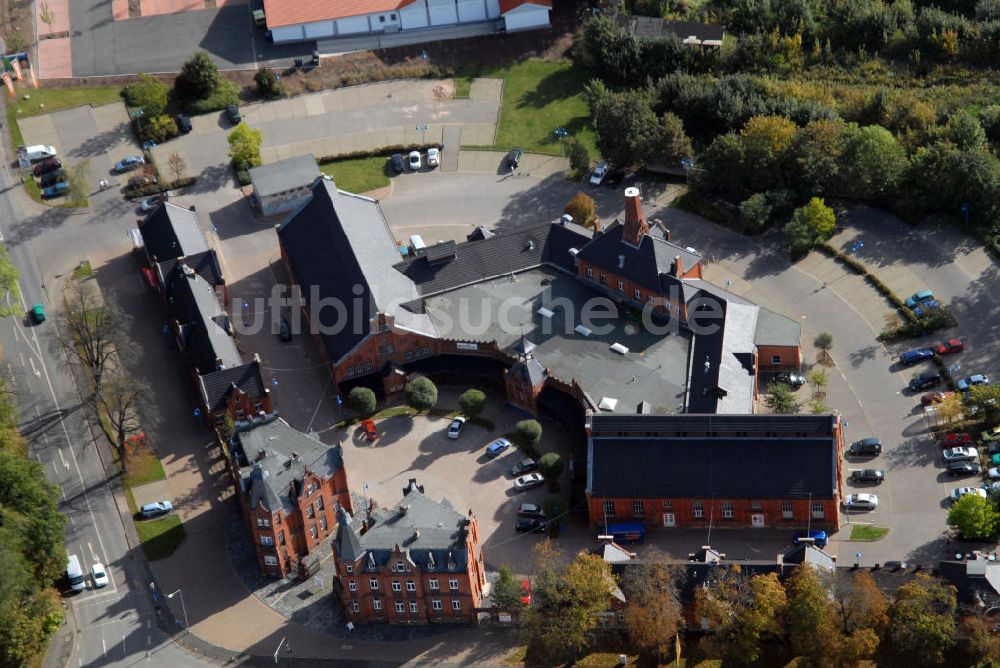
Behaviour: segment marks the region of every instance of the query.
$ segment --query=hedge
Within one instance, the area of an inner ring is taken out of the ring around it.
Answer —
[[[136,187],[127,187],[124,191],[125,197],[130,199],[155,195],[168,191],[189,187],[195,184],[197,177],[184,177],[171,182],[164,182]]]

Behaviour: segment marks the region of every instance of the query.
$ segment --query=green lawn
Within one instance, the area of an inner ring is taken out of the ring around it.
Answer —
[[[177,549],[185,537],[185,531],[179,516],[172,514],[160,518],[148,520],[137,520],[135,524],[147,559],[151,561],[169,556]]]
[[[167,478],[162,465],[152,450],[145,448],[128,454],[126,460],[126,468],[124,481],[126,486],[132,487]]]
[[[320,165],[320,170],[333,178],[336,185],[339,189],[355,193],[362,193],[389,185],[389,177],[387,173],[387,157],[383,156],[347,159]]]
[[[470,73],[470,76],[504,78],[504,86],[496,148],[503,150],[519,146],[530,152],[559,155],[559,142],[553,133],[556,128],[563,127],[586,146],[594,158],[598,157],[596,139],[590,124],[589,111],[583,95],[583,86],[589,78],[586,73],[569,63],[530,59],[501,67]],[[467,90],[469,77],[456,79],[456,95]]]
[[[861,541],[871,541],[880,540],[888,534],[889,528],[864,525],[852,525],[850,540]]]

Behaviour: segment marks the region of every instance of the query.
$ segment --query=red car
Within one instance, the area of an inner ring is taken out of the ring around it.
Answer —
[[[942,448],[962,447],[971,445],[973,441],[969,433],[949,433],[942,439],[941,444]]]
[[[926,407],[942,402],[953,393],[951,392],[946,392],[937,391],[924,394],[921,398],[921,404]]]
[[[960,339],[952,339],[940,343],[935,349],[938,355],[942,355],[953,354],[961,352],[964,350],[964,342]]]
[[[373,421],[367,419],[362,422],[362,427],[365,433],[365,436],[368,441],[372,443],[378,438],[378,432]]]
[[[521,596],[520,601],[525,606],[530,606],[532,602],[532,591],[530,579],[523,579],[521,582]]]

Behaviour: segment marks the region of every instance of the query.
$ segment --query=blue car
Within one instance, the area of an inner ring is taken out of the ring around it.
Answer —
[[[931,290],[922,290],[912,295],[908,298],[904,302],[907,307],[911,309],[923,302],[935,299]]]
[[[812,530],[810,531],[801,531],[797,532],[794,543],[799,544],[803,538],[809,538],[813,539],[813,544],[817,547],[822,549],[828,544],[828,537],[826,532],[822,530]]]
[[[990,385],[989,377],[984,374],[977,374],[975,375],[969,376],[960,380],[956,384],[956,389],[961,392],[967,392],[972,386],[981,385]]]
[[[42,194],[42,199],[50,199],[65,194],[69,189],[69,185],[66,181],[61,181],[43,189]]]
[[[922,348],[903,352],[900,355],[900,363],[906,366],[910,366],[933,357],[934,351],[929,348]]]
[[[940,303],[933,299],[931,299],[920,303],[912,309],[914,314],[918,317],[921,317],[925,315],[932,309],[940,308]]]
[[[511,447],[510,441],[505,438],[499,438],[488,445],[486,449],[486,454],[488,458],[492,459],[497,457]]]

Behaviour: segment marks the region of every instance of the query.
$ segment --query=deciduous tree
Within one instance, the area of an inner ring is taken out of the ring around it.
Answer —
[[[786,602],[785,592],[775,573],[747,577],[739,571],[738,567],[733,567],[721,573],[705,587],[696,592],[695,608],[697,616],[705,618],[715,633],[703,639],[703,647],[712,656],[723,657],[738,664],[751,664],[763,656],[763,640],[781,635]]]
[[[137,81],[125,86],[122,93],[128,106],[142,109],[144,118],[149,119],[163,114],[168,102],[169,88],[158,79],[148,74],[140,73]]]
[[[614,166],[624,168],[640,166],[649,160],[662,136],[659,120],[651,108],[646,93],[630,89],[629,91],[609,93],[601,99],[594,113],[594,124],[597,135],[597,141],[601,154]]]
[[[1000,514],[992,502],[977,495],[970,494],[962,497],[955,502],[948,511],[948,523],[956,527],[966,539],[981,540],[992,538],[1000,526]]]
[[[64,292],[64,308],[56,314],[57,330],[57,341],[69,359],[88,368],[92,372],[96,393],[100,393],[104,374],[115,358],[122,359],[131,348],[121,333],[127,331],[130,317],[118,308],[105,304],[99,292],[72,281]]]
[[[485,394],[481,390],[475,389],[469,389],[459,396],[459,402],[464,415],[471,419],[477,417],[483,410],[485,406],[486,398]]]
[[[280,84],[274,71],[267,67],[262,67],[254,74],[254,80],[260,94],[267,99],[273,99],[281,96]]]
[[[186,169],[186,163],[183,157],[177,152],[172,152],[168,158],[168,164],[175,181],[180,180],[183,176]]]
[[[493,586],[491,596],[493,606],[498,608],[515,609],[519,609],[522,607],[521,598],[521,588],[518,580],[509,566],[502,564],[499,568],[498,577]]]
[[[121,461],[125,461],[128,439],[141,432],[140,415],[141,408],[147,397],[147,389],[120,371],[103,380],[101,391],[98,396],[99,408],[105,414],[110,429],[107,435],[116,449]]]
[[[579,191],[565,206],[564,211],[573,217],[573,221],[578,224],[591,227],[596,219],[596,205],[593,199],[588,195]]]
[[[515,427],[514,440],[518,446],[530,453],[535,452],[542,435],[542,426],[537,420],[531,419],[519,421]]]
[[[788,384],[779,382],[772,382],[767,387],[764,400],[766,406],[776,413],[785,414],[794,412],[796,408],[796,403],[794,395]]]
[[[570,137],[564,140],[565,151],[569,161],[571,169],[576,175],[584,175],[590,170],[591,157],[587,148],[576,138]]]
[[[784,229],[794,256],[810,249],[817,243],[830,237],[836,226],[836,215],[832,208],[826,206],[824,200],[814,196],[807,204],[795,210],[790,221],[786,225]]]
[[[262,140],[262,132],[258,129],[252,129],[244,123],[240,123],[229,135],[227,139],[230,147],[229,154],[234,168],[238,171],[244,171],[261,164],[260,147]]]
[[[220,80],[220,76],[217,65],[211,59],[208,53],[204,51],[199,51],[183,64],[180,73],[175,81],[175,88],[179,97],[186,100],[197,100],[209,97],[218,87]]]
[[[888,620],[883,639],[886,651],[895,665],[922,666],[940,665],[944,661],[945,653],[954,645],[956,628],[955,613],[957,605],[955,587],[922,573],[917,573],[912,579],[897,590],[895,598],[888,610]]]
[[[564,463],[560,455],[554,452],[548,452],[538,459],[539,471],[547,481],[557,481],[564,469]]]
[[[972,411],[976,418],[984,421],[991,426],[997,425],[1000,421],[1000,387],[985,385],[977,385],[971,387],[966,397],[965,402]],[[952,395],[957,402],[961,403],[961,395],[957,394]]]
[[[69,189],[68,198],[70,203],[75,206],[81,205],[86,201],[91,189],[90,181],[91,177],[90,161],[84,158],[68,168],[67,173],[67,181],[69,184]]]
[[[652,160],[662,162],[670,167],[681,167],[680,158],[692,158],[694,154],[692,143],[685,131],[682,119],[672,112],[665,112],[660,120],[660,127],[661,131],[659,141],[653,152]]]
[[[660,665],[664,658],[673,652],[677,635],[683,627],[682,608],[675,583],[677,578],[676,566],[669,561],[666,555],[652,550],[643,555],[642,563],[629,567],[622,581],[622,588],[627,600],[627,607],[624,614],[626,631],[633,646],[654,665]]]
[[[419,376],[411,380],[406,384],[405,391],[406,400],[408,405],[421,412],[428,410],[436,404],[438,399],[438,391],[436,386],[430,379],[425,376]]]

